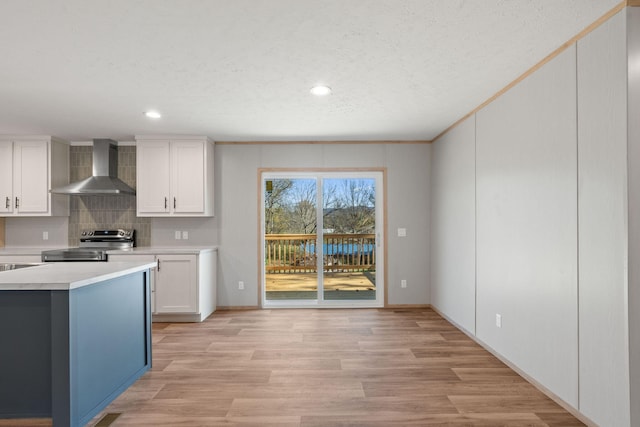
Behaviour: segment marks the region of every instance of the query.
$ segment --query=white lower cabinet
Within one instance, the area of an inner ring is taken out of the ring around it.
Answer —
[[[168,253],[156,254],[125,254],[121,253],[109,254],[108,258],[109,262],[126,261],[157,261],[157,268],[152,270],[151,281],[153,322],[200,322],[207,318],[216,308],[216,250],[208,250],[192,254],[172,254]]]
[[[156,276],[155,309],[155,313],[197,313],[198,303],[198,276],[197,260],[195,255],[159,255],[157,258],[158,264]]]

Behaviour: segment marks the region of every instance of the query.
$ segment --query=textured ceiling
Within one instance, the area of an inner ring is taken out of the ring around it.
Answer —
[[[0,134],[50,134],[77,142],[101,136],[130,141],[135,134],[154,133],[203,134],[219,141],[304,140],[430,140],[617,5],[619,0],[183,0],[106,0],[100,1],[0,0],[0,54]],[[333,89],[332,95],[318,99],[308,93],[315,83],[325,83]],[[164,118],[154,121],[143,116],[144,110],[158,109]]]

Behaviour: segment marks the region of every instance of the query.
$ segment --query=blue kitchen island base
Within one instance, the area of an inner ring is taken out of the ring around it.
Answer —
[[[69,290],[3,290],[0,294],[0,418],[33,418],[52,417],[54,426],[84,426],[151,367],[151,320],[149,270],[143,270]]]

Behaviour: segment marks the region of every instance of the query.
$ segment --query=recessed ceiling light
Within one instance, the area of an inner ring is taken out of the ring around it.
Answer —
[[[331,93],[331,88],[327,86],[323,85],[319,85],[312,87],[310,91],[313,95],[320,96],[325,96]]]
[[[161,114],[159,112],[155,111],[148,111],[144,113],[146,117],[150,118],[155,119],[161,118]]]

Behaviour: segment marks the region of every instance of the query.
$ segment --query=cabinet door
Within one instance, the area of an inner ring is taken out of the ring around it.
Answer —
[[[136,161],[137,165],[136,169],[137,181],[136,195],[137,203],[137,212],[139,216],[162,216],[170,212],[170,165],[170,143],[167,141],[141,141],[137,143],[136,156]]]
[[[197,263],[195,255],[159,255],[155,284],[155,313],[197,313]]]
[[[13,194],[13,143],[10,141],[0,141],[0,213],[12,213],[14,201]]]
[[[48,141],[16,141],[14,144],[14,196],[15,210],[21,214],[45,214],[49,212],[49,182]]]
[[[204,214],[204,165],[205,161],[204,152],[204,143],[191,141],[173,141],[171,146],[172,154],[172,200],[171,200],[173,212],[177,214]]]

